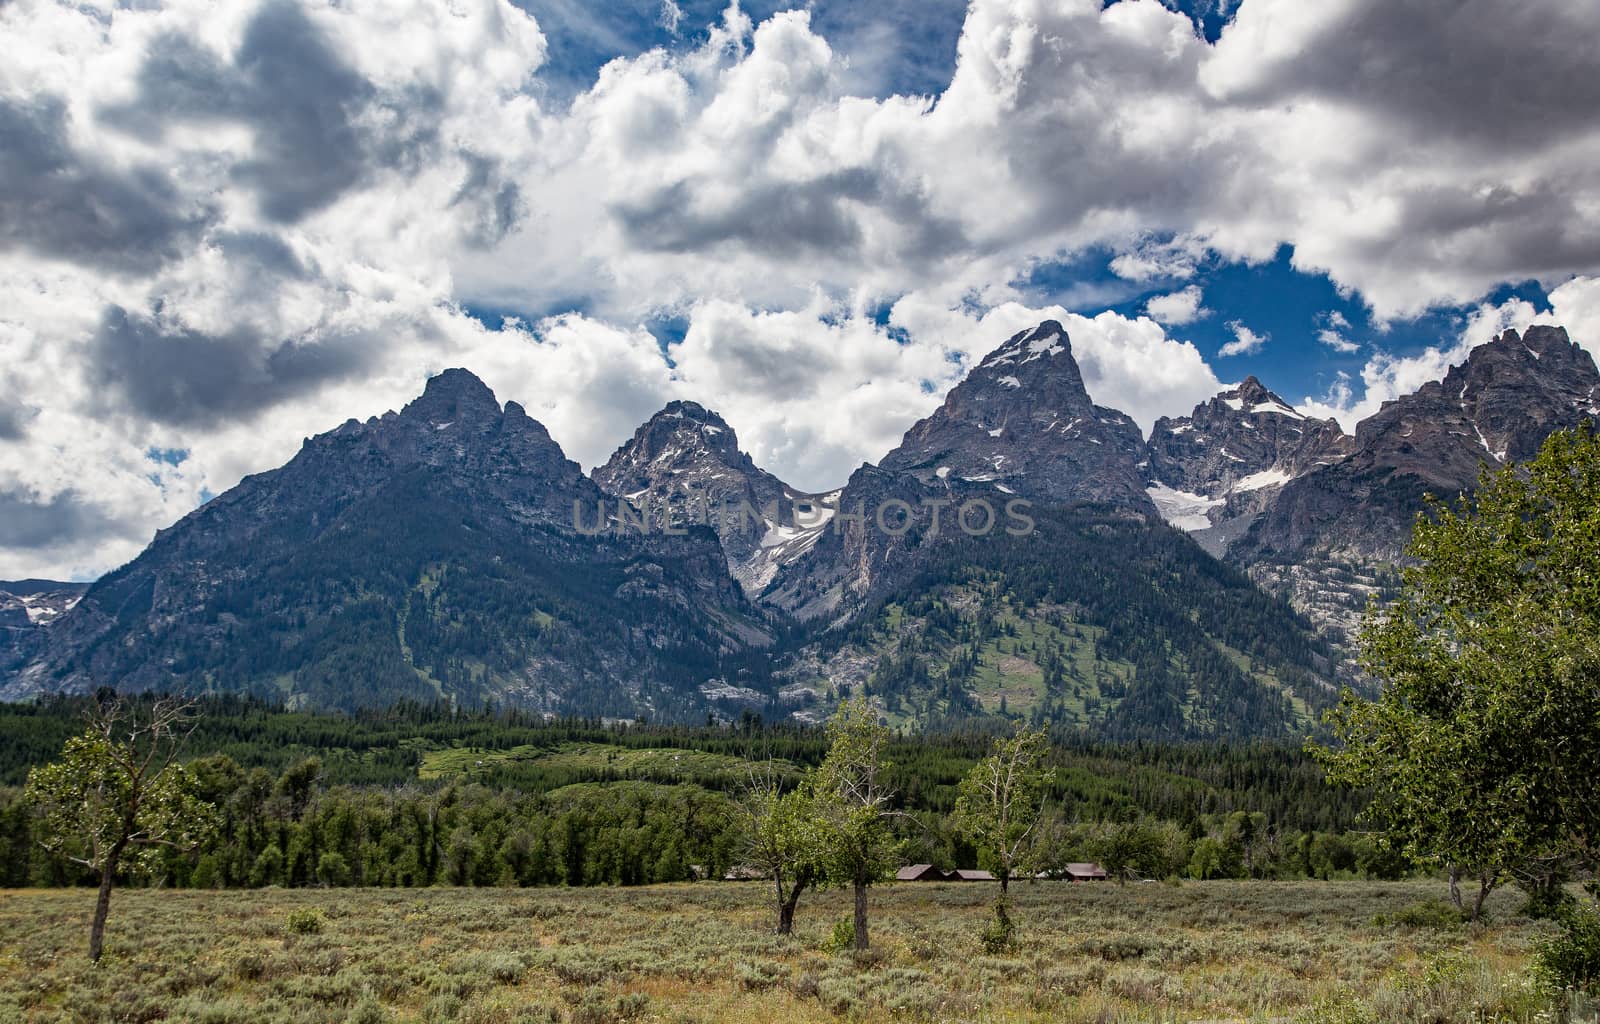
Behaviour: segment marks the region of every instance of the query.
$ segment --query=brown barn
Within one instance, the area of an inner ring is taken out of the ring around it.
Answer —
[[[955,877],[951,880],[968,881],[996,881],[995,877],[991,872],[984,870],[959,869],[952,873]]]

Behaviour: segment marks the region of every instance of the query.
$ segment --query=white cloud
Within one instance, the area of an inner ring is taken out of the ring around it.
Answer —
[[[1361,345],[1348,339],[1335,328],[1329,327],[1318,330],[1316,336],[1319,343],[1337,353],[1344,354],[1351,354],[1360,351]]]
[[[1226,343],[1218,350],[1219,357],[1230,357],[1257,354],[1271,337],[1266,334],[1258,334],[1240,321],[1230,321],[1227,325],[1234,336],[1234,340]]]
[[[430,370],[465,363],[528,407],[585,463],[604,457],[658,401],[683,395],[723,409],[758,458],[803,486],[832,486],[853,462],[876,457],[985,349],[1047,315],[1067,323],[1095,399],[1149,421],[1190,407],[1219,387],[1200,353],[1162,330],[1205,315],[1195,274],[1210,262],[1268,260],[1289,243],[1298,267],[1324,270],[1381,322],[1445,303],[1474,303],[1499,282],[1539,279],[1581,343],[1600,345],[1600,128],[1595,122],[1600,8],[1550,0],[1451,7],[1414,0],[1250,0],[1212,47],[1185,16],[1151,0],[972,0],[951,82],[938,98],[850,96],[860,76],[798,10],[756,24],[733,4],[694,48],[616,60],[565,110],[538,102],[546,41],[532,18],[505,0],[98,4],[14,0],[0,6],[0,212],[0,285],[0,346],[10,399],[0,411],[0,495],[22,511],[0,535],[0,575],[95,573],[127,557],[200,497],[290,457],[304,433],[403,403]],[[1119,282],[1078,289],[1085,310],[1139,284],[1167,288],[1138,319],[1031,307],[1013,282],[1043,261],[1106,252]],[[1452,346],[1405,360],[1380,355],[1323,406],[1349,418],[1460,353]],[[641,323],[666,311],[690,320],[670,368]],[[493,331],[464,316],[461,305],[527,310],[537,323]],[[1474,330],[1533,317],[1518,307],[1479,313]],[[1222,355],[1257,349],[1267,340],[1241,325]],[[1348,324],[1328,318],[1324,343],[1350,345]],[[150,458],[151,449],[188,449],[179,467]],[[892,302],[895,338],[871,315]]]
[[[1203,296],[1202,289],[1197,285],[1191,285],[1177,292],[1153,297],[1146,302],[1145,311],[1154,320],[1167,326],[1180,326],[1208,316],[1211,311],[1202,307]]]

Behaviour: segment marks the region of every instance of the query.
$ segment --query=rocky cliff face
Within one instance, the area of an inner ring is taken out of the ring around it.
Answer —
[[[948,395],[940,408],[907,431],[900,445],[876,464],[858,468],[837,498],[837,518],[801,559],[780,569],[762,600],[800,619],[847,617],[873,595],[881,595],[915,572],[942,545],[981,530],[988,536],[1025,524],[1008,507],[1093,507],[1135,517],[1156,515],[1143,479],[1144,439],[1128,415],[1093,404],[1063,327],[1055,321],[1014,335],[988,355]]]
[[[820,699],[863,681],[928,716],[975,712],[1002,698],[1080,714],[1138,736],[1149,728],[1226,730],[1230,706],[1252,723],[1303,721],[1330,677],[1356,678],[1351,641],[1368,597],[1386,592],[1424,493],[1450,498],[1475,485],[1480,469],[1529,459],[1551,431],[1600,415],[1600,370],[1558,327],[1505,333],[1437,381],[1386,406],[1347,437],[1334,422],[1310,419],[1251,378],[1180,417],[1160,420],[1147,442],[1125,414],[1093,404],[1061,325],[1047,321],[1002,343],[878,464],[861,466],[838,493],[804,496],[753,464],[721,417],[691,402],[673,403],[646,423],[590,479],[515,402],[503,407],[471,373],[447,370],[405,409],[313,437],[284,468],[249,478],[159,535],[144,555],[83,592],[0,584],[0,698],[101,686],[242,690],[299,703],[352,708],[403,699],[506,702],[559,712],[689,718],[732,702],[764,707],[791,691]],[[1175,525],[1311,619],[1325,639],[1307,636],[1304,621],[1172,532]],[[772,654],[775,621],[819,627],[799,648]],[[1042,531],[1007,538],[1010,502],[1027,502]],[[904,643],[911,619],[949,633],[944,649]],[[962,507],[987,508],[994,545],[963,530]],[[1199,712],[1184,681],[1199,671],[1210,688]],[[835,678],[828,658],[849,660],[861,678]]]
[[[1151,435],[1145,467],[1151,497],[1167,522],[1191,533],[1210,553],[1220,556],[1274,499],[1285,484],[1311,470],[1338,461],[1350,451],[1351,441],[1333,420],[1315,420],[1299,412],[1253,377],[1196,407],[1188,417],[1158,419]]]
[[[48,628],[78,603],[90,584],[37,580],[0,581],[0,681],[42,652]]]
[[[49,649],[14,676],[4,695],[115,683],[128,689],[239,689],[326,706],[355,707],[401,700],[509,701],[530,707],[585,713],[681,712],[698,701],[697,686],[719,676],[727,659],[769,640],[768,632],[726,573],[717,538],[702,527],[679,536],[585,535],[574,518],[593,519],[606,496],[518,404],[501,407],[486,386],[464,370],[441,373],[406,409],[314,437],[284,468],[248,478],[162,533],[138,559],[101,580],[53,628]]]
[[[719,536],[730,571],[749,595],[759,594],[779,570],[814,546],[832,515],[828,501],[838,497],[800,493],[760,468],[739,448],[736,433],[720,416],[693,402],[674,401],[650,419],[592,475],[605,491],[634,505],[654,523],[708,524]]]
[[[1284,596],[1310,617],[1345,655],[1343,675],[1354,676],[1354,637],[1368,599],[1392,591],[1414,517],[1423,510],[1427,494],[1450,502],[1476,486],[1481,471],[1531,459],[1551,432],[1575,426],[1600,412],[1600,375],[1592,358],[1559,328],[1535,326],[1522,335],[1513,330],[1474,350],[1444,378],[1390,403],[1359,425],[1342,458],[1313,466],[1286,483],[1226,551],[1261,585]]]

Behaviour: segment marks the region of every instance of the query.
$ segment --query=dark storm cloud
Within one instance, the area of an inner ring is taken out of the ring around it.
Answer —
[[[1600,95],[1600,4],[1562,0],[1367,0],[1321,32],[1314,48],[1272,68],[1251,90],[1252,97],[1271,100],[1299,91],[1357,102],[1377,116],[1389,116],[1426,135],[1458,138],[1492,146],[1513,146],[1564,141],[1593,131]]]
[[[0,492],[0,548],[24,549],[53,547],[81,542],[95,543],[111,538],[139,539],[144,533],[132,524],[118,520],[90,503],[78,492],[68,490],[44,502],[25,495]]]
[[[812,255],[847,257],[858,249],[863,238],[859,221],[862,208],[873,205],[920,236],[912,251],[956,249],[964,245],[959,227],[931,215],[920,197],[887,188],[872,168],[854,168],[831,173],[803,183],[778,182],[752,183],[729,205],[712,210],[697,206],[693,182],[681,182],[660,190],[644,202],[613,208],[631,244],[641,248],[669,252],[692,252],[730,243],[766,255],[793,257]]]
[[[205,215],[186,208],[164,175],[147,167],[122,173],[99,165],[70,146],[66,105],[57,97],[43,96],[26,100],[0,99],[0,249],[18,248],[115,272],[142,270],[172,257],[201,230]]]
[[[169,34],[151,45],[138,76],[138,97],[130,103],[103,111],[105,121],[133,132],[159,134],[171,123],[218,121],[238,122],[252,127],[257,143],[252,157],[233,168],[234,179],[255,193],[264,216],[279,222],[293,222],[325,206],[368,180],[375,170],[414,167],[437,146],[441,97],[422,89],[384,95],[339,57],[315,25],[292,3],[270,0],[250,21],[238,50],[227,64],[187,37]]]
[[[314,392],[326,384],[362,373],[374,364],[381,351],[375,334],[337,334],[321,338],[280,341],[269,340],[252,328],[239,328],[220,336],[165,325],[113,305],[105,312],[92,342],[92,365],[101,385],[114,394],[135,413],[159,424],[194,426],[211,426],[246,417],[284,401]]]

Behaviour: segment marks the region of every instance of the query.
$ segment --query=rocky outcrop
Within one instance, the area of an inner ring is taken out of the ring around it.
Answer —
[[[1572,427],[1600,413],[1600,372],[1587,352],[1570,341],[1564,328],[1534,326],[1523,335],[1511,330],[1475,349],[1441,381],[1424,384],[1417,392],[1389,402],[1358,426],[1346,457],[1303,473],[1286,485],[1266,513],[1229,553],[1243,563],[1304,561],[1309,557],[1335,556],[1351,562],[1391,562],[1401,557],[1413,521],[1428,494],[1450,501],[1476,486],[1481,471],[1531,459],[1552,431]]]
[[[1157,420],[1150,439],[1145,467],[1151,497],[1167,522],[1189,532],[1212,554],[1221,555],[1275,499],[1285,484],[1311,470],[1340,460],[1350,449],[1350,440],[1333,420],[1316,420],[1301,413],[1252,377],[1200,405],[1188,416]]]

